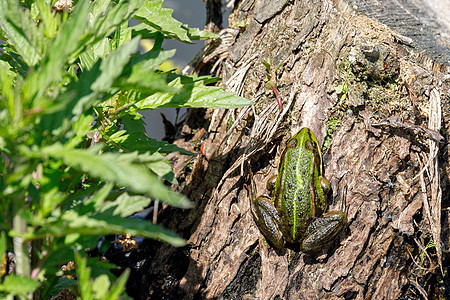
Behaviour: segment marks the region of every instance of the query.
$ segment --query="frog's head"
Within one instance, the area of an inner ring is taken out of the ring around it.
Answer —
[[[287,143],[287,148],[292,148],[303,149],[307,151],[310,151],[315,154],[320,156],[320,151],[318,143],[316,138],[313,133],[310,129],[305,127],[298,131]]]
[[[308,164],[308,161],[313,167],[312,171],[316,170],[318,178],[320,178],[320,184],[325,194],[327,194],[330,189],[330,183],[327,179],[322,176],[322,157],[318,142],[314,134],[310,129],[305,127],[298,131],[292,138],[287,141],[286,153],[291,153],[294,155],[288,155],[292,158],[295,157],[302,160],[304,164]]]

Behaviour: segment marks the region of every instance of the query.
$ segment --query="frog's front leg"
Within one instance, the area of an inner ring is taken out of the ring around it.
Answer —
[[[345,213],[341,211],[331,211],[324,214],[320,217],[315,218],[311,221],[306,230],[305,237],[301,245],[301,250],[306,253],[313,253],[318,251],[329,246],[335,239],[342,230],[347,223],[347,217]]]
[[[252,177],[250,188],[250,202],[251,212],[253,216],[255,222],[260,230],[268,241],[276,247],[276,248],[281,249],[284,245],[284,240],[280,229],[281,219],[274,205],[272,200],[266,196],[262,196],[256,197],[255,186],[254,180]]]

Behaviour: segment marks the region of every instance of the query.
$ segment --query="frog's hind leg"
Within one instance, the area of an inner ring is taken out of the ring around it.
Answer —
[[[251,211],[256,224],[267,240],[277,248],[280,249],[284,246],[284,241],[282,233],[278,225],[281,224],[281,219],[278,214],[278,213],[271,200],[271,199],[266,196],[261,196],[250,201]]]
[[[311,253],[316,252],[324,248],[328,247],[342,230],[347,223],[347,219],[346,214],[340,211],[331,211],[326,213],[320,217],[313,219],[307,228],[305,236],[306,236],[302,243],[301,250],[306,253]]]

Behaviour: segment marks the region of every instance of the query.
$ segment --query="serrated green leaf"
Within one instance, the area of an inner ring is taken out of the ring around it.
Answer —
[[[39,13],[41,17],[41,19],[44,25],[44,30],[45,36],[49,38],[53,38],[56,34],[57,32],[58,22],[51,10],[50,6],[48,5],[47,4],[45,0],[38,0],[35,2],[39,10]]]
[[[169,85],[183,90],[183,92],[174,95],[172,94],[158,92],[137,103],[136,106],[139,110],[144,110],[165,107],[178,107],[207,108],[232,108],[253,105],[253,102],[245,98],[237,96],[232,93],[226,92],[220,87],[205,86],[202,82],[198,82],[182,84],[180,76],[169,83]]]
[[[64,71],[64,66],[68,61],[71,55],[78,46],[80,42],[80,38],[85,31],[87,27],[89,8],[89,1],[81,1],[76,7],[75,11],[71,15],[68,21],[63,26],[59,33],[49,47],[48,55],[42,60],[44,61],[35,72],[32,72],[27,79],[23,89],[23,97],[31,102],[33,102],[35,98],[39,98],[46,93],[48,88],[56,81],[60,79]]]
[[[101,40],[85,51],[80,55],[80,67],[85,71],[91,69],[94,64],[99,58],[103,58],[107,56],[111,51],[110,43],[108,39],[106,38]]]
[[[183,208],[187,208],[191,207],[190,201],[185,197],[179,194],[173,192],[168,188],[154,175],[144,167],[137,164],[133,164],[129,157],[124,161],[125,154],[113,153],[105,153],[102,155],[95,154],[95,149],[82,150],[62,149],[59,147],[47,147],[42,150],[42,154],[58,159],[62,159],[66,163],[94,177],[126,187],[133,191],[140,193],[145,193],[155,199],[159,199],[167,204]]]
[[[116,31],[116,33],[114,39],[111,41],[113,45],[113,49],[117,48],[129,42],[132,38],[132,31],[128,26],[128,22],[124,22],[120,27],[120,29]]]
[[[165,35],[183,42],[188,43],[192,43],[187,33],[186,29],[182,28],[183,24],[172,17],[172,9],[163,8],[162,6],[163,0],[156,0],[154,1],[146,1],[144,5],[136,12],[135,19],[136,19],[154,28],[159,31]]]
[[[99,7],[93,7],[89,24],[94,24],[85,33],[81,42],[78,46],[76,51],[74,51],[71,57],[72,60],[76,59],[79,55],[103,39],[114,33],[120,25],[129,20],[134,13],[142,4],[146,0],[140,0],[128,1],[122,0],[114,5],[106,5],[106,3],[99,3]],[[92,2],[90,1],[82,1],[85,2]]]
[[[151,40],[155,39],[157,35],[161,34],[159,31],[152,27],[144,23],[140,23],[130,28],[132,31],[132,35],[133,37],[137,36],[141,36],[143,40],[144,39],[151,39]],[[170,40],[170,37],[166,37],[169,38]]]
[[[150,198],[143,196],[131,196],[127,193],[123,193],[115,200],[106,202],[101,205],[96,205],[98,211],[103,212],[113,207],[113,215],[119,215],[123,217],[127,217],[133,214],[141,211],[147,207],[152,201]]]
[[[57,137],[70,130],[73,122],[84,112],[89,112],[88,109],[101,100],[98,96],[100,92],[107,93],[116,79],[122,72],[123,68],[129,60],[131,54],[137,49],[140,39],[136,38],[130,42],[112,52],[104,59],[97,61],[91,69],[83,73],[80,80],[69,85],[65,93],[59,97],[53,103],[54,107],[50,109],[51,114],[47,114],[41,121],[42,130],[51,132],[51,137]],[[84,127],[85,130],[86,123],[83,123]]]
[[[171,58],[175,55],[176,51],[174,48],[173,50],[165,51],[150,51],[138,58],[135,60],[140,62],[137,64],[135,66],[142,69],[155,71],[163,62]]]
[[[90,113],[90,108],[100,100],[97,98],[98,92],[92,90],[91,85],[98,79],[100,72],[100,60],[88,71],[83,73],[79,80],[70,84],[69,85],[64,93],[51,102],[47,101],[45,103],[51,105],[45,109],[45,114],[43,118],[41,118],[39,124],[42,132],[46,133],[46,132],[50,133],[49,138],[51,138],[50,142],[59,140],[59,137],[72,129],[71,127],[74,121],[83,113]]]
[[[139,95],[139,99],[158,92],[171,92],[176,91],[167,86],[166,80],[165,76],[161,74],[157,74],[153,71],[149,71],[144,69],[134,68],[133,73],[129,76],[123,76],[118,80],[114,83],[114,87],[124,90],[134,90],[140,93]]]
[[[187,32],[188,35],[191,40],[203,40],[219,38],[220,36],[218,34],[202,30],[201,30],[198,28],[190,28],[184,25],[181,27],[184,28]]]
[[[40,194],[40,200],[41,200],[38,206],[38,210],[36,212],[36,221],[40,221],[46,216],[57,206],[63,201],[65,200],[65,198],[63,194],[59,192],[58,187],[56,186],[51,187],[53,188],[48,188],[46,185]],[[54,185],[51,183],[47,185]]]
[[[117,277],[113,275],[110,271],[119,268],[114,264],[110,262],[106,261],[99,260],[99,258],[97,257],[92,257],[87,259],[87,264],[91,269],[91,277],[95,278],[103,274],[107,275],[110,281],[110,282],[116,279]]]
[[[138,133],[145,134],[146,130],[145,129],[145,123],[141,114],[136,112],[136,113],[129,114],[125,115],[120,118],[120,124],[122,124],[124,129],[128,132]]]
[[[3,42],[8,42],[8,40],[3,30],[0,28],[0,40],[5,41]]]
[[[129,152],[138,151],[139,153],[143,153],[147,152],[151,154],[158,152],[162,153],[179,152],[183,154],[193,155],[193,153],[170,143],[149,138],[146,133],[145,127],[145,123],[142,118],[141,114],[136,113],[122,116],[120,123],[124,126],[124,130],[119,131],[110,136],[109,139]]]
[[[15,275],[7,275],[4,279],[0,286],[0,291],[10,293],[16,295],[25,295],[29,293],[34,292],[39,286],[38,282],[28,277],[23,277]]]
[[[124,69],[123,73],[120,78],[116,81],[114,86],[123,89],[133,89],[141,93],[139,100],[156,92],[176,92],[177,90],[168,86],[167,83],[167,79],[165,74],[157,73],[157,68],[167,59],[174,55],[175,51],[149,51],[143,55],[139,54],[135,54],[128,65]]]
[[[92,3],[90,11],[94,20],[94,23],[97,18],[105,13],[107,9],[111,2],[111,0],[97,0]]]
[[[169,243],[174,246],[185,246],[185,240],[179,237],[174,233],[159,225],[152,224],[151,222],[134,218],[124,218],[119,215],[114,215],[115,208],[112,207],[104,211],[96,213],[80,214],[75,210],[71,210],[64,213],[56,220],[52,223],[45,225],[40,229],[34,233],[28,233],[21,235],[26,239],[34,239],[44,237],[48,235],[57,236],[65,236],[74,233],[78,233],[81,235],[91,235],[130,234],[133,236],[140,236],[157,240]]]
[[[195,28],[190,28],[185,25],[181,25],[181,28],[187,32],[188,37],[192,40],[203,40],[219,38],[220,35]],[[135,36],[140,35],[144,39],[155,39],[156,35],[159,31],[152,27],[144,23],[140,23],[130,28],[132,31],[132,35]],[[173,39],[172,36],[165,35],[164,38],[167,39]]]
[[[43,34],[35,24],[28,10],[23,10],[17,1],[0,0],[0,23],[5,34],[7,35],[9,42],[13,44],[15,48],[30,67],[38,63],[42,56],[42,52],[43,48],[42,44],[43,40]]]
[[[158,152],[153,154],[153,156],[156,156],[161,158],[162,159],[151,161],[144,164],[151,169],[155,174],[173,184],[177,184],[178,182],[176,179],[168,160],[162,155]]]
[[[129,1],[122,0],[114,6],[110,5],[104,14],[100,11],[106,7],[102,5],[98,10],[95,10],[99,17],[94,21],[94,26],[92,31],[97,39],[102,39],[107,36],[108,36],[114,32],[120,24],[122,24],[130,19],[137,10],[138,8],[142,6],[145,0],[139,0]]]
[[[102,62],[100,67],[101,73],[99,77],[92,85],[92,89],[95,91],[105,91],[111,87],[115,79],[121,74],[124,67],[131,57],[131,54],[136,51],[139,45],[139,38],[134,38],[133,40],[117,49],[109,54]]]
[[[194,153],[169,143],[165,141],[159,141],[148,137],[140,133],[135,133],[129,134],[124,131],[119,131],[110,137],[110,139],[128,151],[137,151],[141,153],[147,152],[152,153],[158,152],[163,153],[179,152],[183,154],[194,155]]]

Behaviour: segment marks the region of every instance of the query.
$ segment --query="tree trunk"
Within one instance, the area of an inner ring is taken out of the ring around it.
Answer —
[[[446,294],[442,272],[448,272],[449,254],[442,249],[449,249],[448,229],[449,181],[448,147],[450,90],[449,67],[435,62],[406,45],[402,36],[374,20],[357,13],[341,0],[240,0],[230,17],[230,26],[241,20],[240,26],[222,33],[226,38],[221,46],[206,51],[199,66],[211,67],[219,60],[221,65],[215,67],[225,89],[256,101],[253,109],[191,111],[175,144],[190,150],[200,152],[195,158],[180,155],[172,158],[174,169],[181,183],[179,190],[195,202],[195,208],[188,211],[166,209],[160,214],[164,225],[176,231],[188,240],[188,248],[175,249],[163,244],[156,246],[144,280],[151,298],[300,299],[384,299],[438,297]],[[346,186],[348,225],[338,239],[323,253],[308,255],[291,248],[279,252],[266,242],[252,218],[248,193],[245,186],[249,184],[249,170],[255,175],[258,194],[267,194],[265,186],[267,179],[275,174],[286,140],[302,127],[309,127],[324,146],[325,175],[331,182],[333,196],[329,197],[330,209],[336,209]],[[276,85],[283,103],[283,112],[279,111],[273,91],[265,88],[267,72],[262,60],[271,58],[271,79]]]

